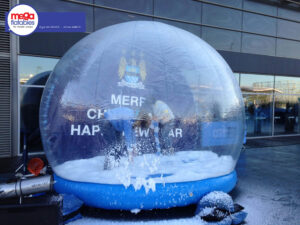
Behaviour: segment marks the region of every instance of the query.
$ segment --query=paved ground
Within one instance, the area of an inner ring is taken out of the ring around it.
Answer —
[[[239,161],[237,165],[237,171],[239,179],[238,184],[231,194],[236,202],[244,206],[248,213],[247,224],[260,225],[300,225],[300,145],[288,145],[290,146],[285,146],[258,148],[251,148],[242,153]]]
[[[300,145],[300,136],[291,136],[287,137],[265,138],[251,139],[247,140],[246,148],[257,148],[272,147],[283,146],[296,145]]]

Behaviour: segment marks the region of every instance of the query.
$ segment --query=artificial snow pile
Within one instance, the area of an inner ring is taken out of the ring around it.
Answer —
[[[72,223],[70,225],[92,225],[96,224],[109,225],[117,225],[121,224],[130,225],[176,225],[183,224],[196,225],[229,225],[233,224],[237,225],[243,223],[247,215],[243,207],[239,205],[234,203],[230,195],[226,193],[219,191],[213,191],[204,196],[199,202],[194,217],[177,219],[151,220],[142,221],[138,220],[133,221],[121,220],[111,220],[96,218],[90,218],[86,217]],[[136,214],[140,212],[140,209],[135,209],[130,212]]]
[[[205,225],[209,224],[196,217],[189,218],[175,219],[164,220],[142,221],[124,221],[108,220],[93,218],[88,218],[86,217],[70,223],[67,224],[70,225],[120,225]]]
[[[55,173],[63,178],[74,181],[108,184],[121,184],[126,187],[133,185],[136,190],[144,187],[147,193],[150,190],[155,191],[155,185],[158,183],[168,183],[194,181],[225,175],[232,172],[235,163],[231,156],[226,155],[220,156],[213,152],[209,151],[181,151],[171,155],[165,155],[145,154],[134,157],[134,162],[129,162],[127,157],[121,157],[121,158],[117,166],[109,170],[104,170],[105,156],[99,156],[87,159],[83,159],[68,161],[55,167],[54,168]]]
[[[205,209],[209,209],[216,206],[219,208],[229,211],[233,211],[234,209],[234,204],[232,199],[231,196],[226,193],[218,191],[213,191],[203,197],[199,202],[198,207],[196,211],[196,213],[198,213],[202,210]],[[205,210],[202,212],[205,213]]]

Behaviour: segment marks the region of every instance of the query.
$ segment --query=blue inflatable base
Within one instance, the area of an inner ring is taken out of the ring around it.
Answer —
[[[122,210],[143,209],[147,210],[154,209],[165,209],[173,207],[185,206],[196,203],[206,194],[212,191],[218,191],[229,192],[235,187],[237,180],[237,176],[235,170],[228,175],[196,181],[160,184],[156,184],[156,192],[151,190],[146,194],[144,187],[136,191],[132,185],[126,188],[122,185],[104,184],[71,181],[62,178],[54,174],[55,181],[54,186],[55,190],[59,193],[73,194],[83,201],[88,206],[106,209],[117,209]]]

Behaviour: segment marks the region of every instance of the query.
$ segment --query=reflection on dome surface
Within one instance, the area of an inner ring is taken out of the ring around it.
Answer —
[[[188,32],[162,23],[138,21],[119,24],[102,29],[87,36],[71,48],[58,63],[47,83],[42,99],[40,115],[40,124],[44,148],[48,159],[55,173],[62,178],[73,181],[107,184],[121,184],[127,187],[132,184],[136,191],[144,187],[146,192],[155,191],[156,184],[194,181],[226,175],[233,171],[241,149],[244,133],[244,114],[241,93],[230,68],[215,50],[199,38]]]

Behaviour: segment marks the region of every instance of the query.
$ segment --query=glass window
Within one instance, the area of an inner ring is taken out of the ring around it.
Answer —
[[[190,24],[179,22],[178,22],[167,20],[158,19],[154,18],[154,20],[160,22],[175,26],[179,28],[183,29],[192,33],[199,37],[201,36],[201,26]]]
[[[265,14],[275,16],[277,15],[277,7],[275,5],[267,4],[266,2],[258,1],[248,0],[244,0],[244,9],[256,12],[264,13]]]
[[[240,77],[240,85],[243,92],[245,92],[250,93],[248,92],[255,93],[273,93],[274,83],[274,76],[270,75],[265,75],[245,74],[241,74]]]
[[[23,145],[26,140],[26,144],[28,152],[39,152],[43,151],[40,134],[39,125],[39,110],[40,102],[44,88],[39,86],[33,87],[21,86],[20,91],[20,115],[21,119],[20,132],[20,152],[24,151],[23,150]]]
[[[276,19],[270,17],[264,16],[259,15],[251,13],[246,13],[246,11],[243,15],[243,30],[256,33],[269,35],[276,36]]]
[[[138,12],[141,13],[149,14],[153,14],[153,1],[147,0],[132,0],[128,1],[120,0],[112,0],[114,1],[108,0],[93,0],[96,2],[93,4],[97,5],[106,6],[120,9]]]
[[[203,4],[203,11],[202,20],[203,24],[211,25],[221,27],[234,29],[241,30],[242,12],[237,10],[221,7],[207,4]]]
[[[207,1],[212,2],[220,4],[225,6],[229,6],[239,8],[243,7],[242,6],[242,1],[232,0],[209,0]]]
[[[258,54],[275,56],[275,38],[268,37],[257,35],[243,33],[242,38],[242,52],[249,53]]]
[[[80,32],[74,33],[48,33],[44,33],[34,33],[30,35],[22,37],[19,37],[20,41],[20,53],[23,54],[42,55],[49,56],[60,57],[70,48],[81,39],[89,33],[78,33]]]
[[[240,85],[243,92],[245,107],[247,130],[247,136],[267,136],[272,135],[272,124],[274,129],[274,135],[299,134],[300,132],[299,118],[300,114],[300,78],[296,77],[290,77],[266,75],[246,74],[240,74]],[[274,114],[273,111],[273,105],[274,107]]]
[[[43,149],[40,136],[39,123],[39,107],[41,98],[44,88],[44,86],[51,72],[55,66],[59,59],[51,58],[47,58],[28,56],[19,56],[18,59],[19,62],[18,67],[20,82],[20,119],[21,123],[20,128],[20,152],[22,152],[25,141],[26,141],[27,150],[30,152],[41,152]]]
[[[278,37],[289,38],[293,39],[300,40],[300,23],[292,22],[284,20],[278,19],[278,29],[277,33]]]
[[[247,132],[247,136],[268,136],[272,135],[272,116],[273,104],[274,76],[270,75],[243,74],[240,74],[240,85],[243,95],[245,106],[246,120]]]
[[[114,11],[101,8],[95,8],[95,30],[100,29],[107,26],[113,25],[118,23],[131,21],[138,20],[152,20],[152,18],[147,16],[136,15],[134,14],[122,12]]]
[[[241,42],[241,33],[239,32],[230,31],[221,29],[217,29],[208,27],[203,27],[202,30],[202,38],[207,42],[213,46],[215,48],[219,50],[226,50],[240,52]]]
[[[45,85],[42,83],[46,81],[40,80],[34,81],[33,77],[43,72],[47,71],[51,71],[55,66],[59,59],[53,58],[31,57],[33,56],[19,56],[18,61],[19,59],[19,68],[18,66],[19,74],[20,84],[35,85]]]
[[[300,42],[296,41],[285,40],[277,38],[277,48],[276,55],[281,57],[294,58],[300,59]]]
[[[287,8],[278,7],[278,16],[284,18],[293,20],[300,21],[300,14],[298,8],[298,7],[294,9],[285,9]]]
[[[275,107],[274,128],[274,133],[278,135],[287,134],[291,134],[300,133],[299,120],[300,104],[300,95],[297,96],[293,95],[279,95],[275,97]]]
[[[268,136],[272,135],[272,125],[273,95],[271,94],[246,94],[244,93],[243,95],[245,106],[246,123],[247,129],[247,135],[248,137],[257,136]]]
[[[175,1],[173,0],[154,0],[154,15],[159,16],[170,18],[183,20],[192,22],[201,23],[201,9],[202,5],[200,2],[188,0]]]
[[[275,89],[278,90],[278,93],[291,94],[300,94],[300,78],[298,77],[290,77],[276,76],[275,79]]]

